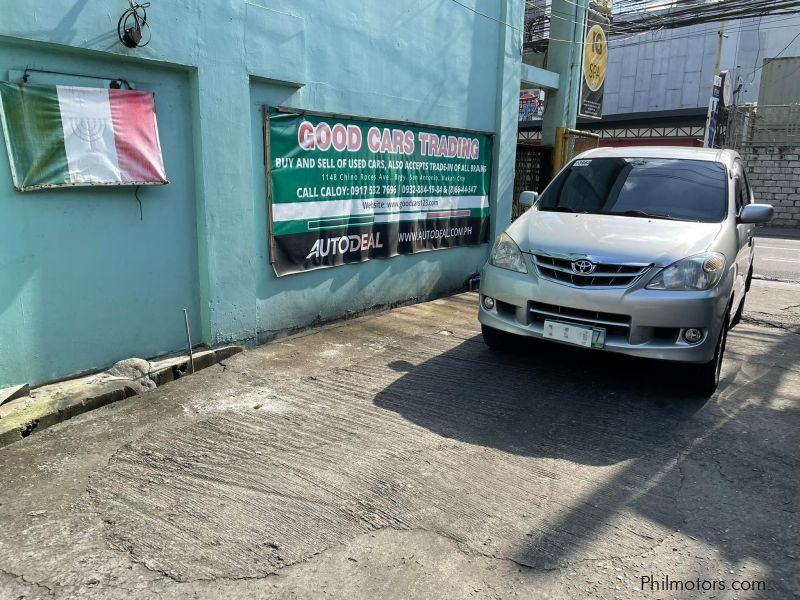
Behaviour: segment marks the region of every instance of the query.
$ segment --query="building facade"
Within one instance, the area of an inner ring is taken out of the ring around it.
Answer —
[[[579,128],[600,133],[604,145],[640,145],[644,143],[691,146],[702,145],[706,118],[718,57],[720,69],[730,73],[738,92],[735,99],[737,104],[757,103],[765,62],[775,58],[800,55],[800,15],[781,14],[753,19],[741,19],[652,32],[628,37],[610,39],[602,120],[578,119]],[[529,45],[524,60],[537,65],[546,54],[548,31],[534,32],[541,39]],[[538,143],[540,123],[530,122],[521,127],[521,143]],[[529,20],[547,8],[543,1],[529,10]]]
[[[269,255],[263,107],[271,106],[491,133],[494,138],[490,198],[491,237],[510,221],[521,61],[522,0],[487,3],[410,0],[365,3],[355,0],[222,0],[152,3],[148,14],[152,37],[148,46],[128,50],[117,40],[116,23],[128,3],[100,0],[55,4],[47,0],[32,0],[24,6],[2,0],[4,18],[0,22],[0,79],[54,85],[107,86],[109,81],[125,80],[135,88],[154,92],[161,144],[169,185],[135,190],[128,187],[15,192],[4,146],[0,151],[0,357],[0,386],[21,383],[36,384],[103,367],[128,356],[152,357],[184,348],[183,308],[187,308],[195,340],[214,345],[231,342],[257,343],[279,334],[374,307],[434,297],[462,287],[487,258],[488,244],[439,250],[276,278]]]

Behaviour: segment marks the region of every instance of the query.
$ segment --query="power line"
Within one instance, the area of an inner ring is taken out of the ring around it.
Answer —
[[[666,29],[677,29],[694,25],[729,20],[740,20],[758,17],[779,17],[800,13],[800,0],[721,0],[715,3],[710,3],[705,0],[682,0],[678,2],[666,3],[666,8],[655,6],[651,0],[631,0],[627,2],[617,0],[614,7],[614,17],[609,26],[609,36],[612,40],[621,36],[628,36]],[[575,23],[570,13],[560,12],[542,0],[538,2],[526,2],[528,16],[534,10],[542,13],[533,19],[526,18],[527,35],[525,42],[529,46],[538,39],[544,41],[547,37],[550,22],[554,19]],[[563,0],[569,4],[578,6],[571,0]]]
[[[754,69],[752,73],[746,75],[749,76],[762,69],[772,62],[778,58],[800,37],[800,32],[779,52],[778,52],[776,56],[768,59],[764,61],[761,65]]]
[[[654,37],[647,39],[642,39],[627,43],[623,43],[629,40],[643,36],[650,36],[661,33],[665,30],[658,29],[652,31],[630,35],[624,38],[615,38],[608,41],[610,47],[616,45],[619,49],[636,47],[637,46],[657,43],[668,42],[674,40],[697,38],[704,38],[712,33],[717,34],[707,30],[682,33],[677,35],[673,35]],[[792,28],[793,29],[797,27],[795,24],[777,25],[773,27],[757,27],[752,23],[742,23],[739,27],[726,27],[726,33],[744,33],[756,31],[763,31]],[[795,20],[796,17],[788,17],[770,22],[777,23],[783,21]],[[550,40],[560,42],[569,43],[569,41],[555,38],[549,38]],[[576,43],[582,43],[579,39]]]
[[[460,6],[475,14],[503,25],[521,33],[526,33],[524,29],[519,28],[506,22],[476,10],[464,4],[458,0],[450,0]]]
[[[618,45],[619,49],[654,43],[666,42],[674,40],[697,38],[704,38],[713,32],[712,31],[687,32],[682,34],[639,40],[632,43],[620,43],[637,36],[633,36],[623,39],[613,39],[609,40],[609,46]],[[738,27],[730,27],[726,28],[726,33],[745,33],[757,31],[762,31],[791,28],[796,30],[797,26],[793,24],[781,25],[777,25],[773,27],[754,27],[753,24],[746,23]],[[654,34],[659,32],[648,32],[641,34],[636,34],[642,36]]]
[[[683,0],[679,3],[674,3],[664,10],[650,10],[645,16],[640,9],[646,5],[640,1],[634,0],[621,5],[629,10],[620,10],[618,1],[614,21],[611,27],[611,35],[615,35],[638,32],[646,32],[652,29],[655,23],[662,28],[673,29],[691,25],[717,21],[730,20],[772,15],[782,15],[800,12],[800,0],[722,0],[712,3],[701,0]]]
[[[639,21],[654,20],[661,24],[658,28],[638,31],[628,31],[628,37],[621,39],[610,39],[608,43],[615,43],[622,42],[640,35],[660,31],[667,28],[676,29],[711,22],[715,20],[731,20],[730,8],[743,9],[756,13],[752,16],[762,18],[771,14],[775,16],[792,15],[800,13],[800,0],[721,0],[717,3],[709,4],[702,0],[683,0],[687,3],[692,2],[695,7],[717,7],[724,4],[727,8],[722,15],[708,10],[704,10],[707,14],[700,20],[699,13],[695,14],[696,22],[676,26],[674,22],[664,22],[662,13],[646,18],[640,17]],[[529,34],[529,30],[522,29],[495,17],[476,10],[458,0],[450,0],[455,4],[477,15],[525,34]],[[673,36],[627,44],[623,47],[631,47],[640,44],[692,37],[696,34],[689,34],[685,36]],[[628,0],[627,5],[631,7],[652,5],[651,0]],[[563,40],[547,37],[552,41],[583,44],[582,40]],[[555,16],[576,25],[583,26],[583,23],[573,18],[569,19]],[[629,8],[623,15],[634,13],[641,15],[642,9]],[[743,24],[737,29],[729,29],[729,31],[750,31],[744,27],[750,24]],[[564,0],[569,4],[581,8],[578,4],[569,0]],[[741,16],[735,20],[742,20],[753,17]],[[682,7],[680,15],[686,14],[686,8]],[[790,7],[796,8],[791,12],[785,12]],[[617,6],[627,4],[618,0]],[[526,1],[526,9],[532,5]],[[790,47],[793,40],[782,52]],[[767,13],[758,13],[766,9]],[[713,19],[709,19],[713,15],[717,15]],[[786,17],[787,21],[793,17]]]

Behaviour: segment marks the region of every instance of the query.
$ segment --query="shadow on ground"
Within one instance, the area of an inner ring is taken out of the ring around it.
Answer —
[[[687,393],[691,383],[685,368],[533,341],[510,353],[492,352],[476,336],[415,366],[405,361],[389,365],[405,374],[375,397],[375,404],[447,438],[528,457],[553,458],[591,467],[597,478],[565,502],[569,507],[546,530],[530,531],[527,543],[514,559],[527,565],[560,564],[583,560],[599,542],[626,530],[637,535],[642,522],[651,522],[680,534],[663,548],[654,539],[652,552],[663,554],[661,577],[734,579],[733,574],[713,572],[720,556],[744,566],[735,575],[765,578],[772,597],[781,597],[797,587],[796,481],[798,430],[797,397],[777,398],[784,377],[796,377],[793,363],[763,368],[728,358],[719,392],[709,401]],[[786,347],[798,347],[795,338],[764,329],[750,332],[762,350],[753,358],[768,362],[773,355],[786,355]],[[561,463],[563,476],[575,477],[570,464]],[[617,466],[612,472],[597,467]]]
[[[531,340],[513,351],[500,353],[487,348],[478,335],[449,351],[439,354],[417,366],[405,361],[391,362],[390,367],[406,374],[375,397],[375,404],[399,413],[409,420],[446,437],[526,456],[553,457],[589,465],[607,465],[642,456],[669,444],[678,431],[708,400],[687,395],[686,372],[681,367],[582,350]]]

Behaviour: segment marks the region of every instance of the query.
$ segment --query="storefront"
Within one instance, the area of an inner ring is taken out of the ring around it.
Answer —
[[[0,79],[18,84],[152,92],[167,185],[84,186],[16,192],[10,168],[0,167],[0,385],[38,383],[102,367],[128,356],[150,357],[180,349],[184,345],[183,308],[187,309],[196,339],[211,344],[266,341],[278,334],[381,306],[432,298],[460,288],[485,262],[489,241],[510,220],[520,72],[519,38],[507,24],[522,23],[522,0],[502,0],[484,17],[453,3],[364,3],[353,0],[286,2],[281,0],[201,2],[154,4],[148,9],[149,45],[127,49],[118,39],[114,25],[127,4],[117,8],[98,0],[56,10],[47,0],[34,0],[25,11],[8,10],[0,26]],[[269,110],[300,115],[298,123],[328,121],[342,150],[328,151],[334,167],[299,171],[275,160],[311,156],[315,151],[270,152]],[[276,226],[286,233],[299,226],[315,231],[308,248],[289,250]],[[333,260],[320,257],[334,238],[347,240],[346,255]],[[363,146],[358,152],[347,147],[348,124],[358,126]],[[336,159],[382,160],[371,165],[337,166]],[[285,174],[318,182],[286,186]],[[394,137],[394,131],[410,132],[412,145]],[[343,209],[344,200],[355,200],[359,210]],[[372,126],[380,129],[379,140],[368,140]],[[1,147],[0,163],[9,164],[7,148]],[[322,180],[331,174],[357,180]],[[417,238],[401,243],[399,233]],[[363,213],[374,216],[366,228]],[[379,215],[388,224],[373,226]]]

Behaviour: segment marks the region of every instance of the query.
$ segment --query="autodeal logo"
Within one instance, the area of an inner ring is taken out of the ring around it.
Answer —
[[[375,233],[365,233],[361,235],[355,235],[335,237],[320,239],[316,240],[305,260],[316,258],[323,258],[327,256],[343,255],[354,252],[362,252],[367,251],[373,248],[383,248],[381,241],[380,231]]]

